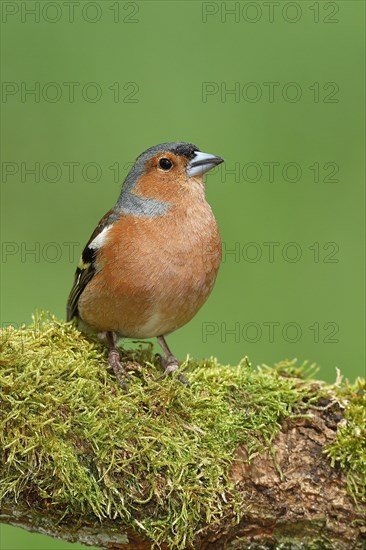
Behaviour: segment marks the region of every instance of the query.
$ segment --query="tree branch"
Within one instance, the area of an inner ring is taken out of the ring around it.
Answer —
[[[124,361],[133,376],[128,395],[124,393],[106,366],[105,353],[100,344],[88,342],[72,325],[41,317],[31,327],[21,330],[11,328],[1,331],[0,412],[1,521],[66,540],[109,549],[142,550],[156,544],[159,548],[232,549],[307,549],[359,550],[366,545],[365,505],[366,455],[365,383],[360,380],[353,386],[339,382],[333,386],[305,379],[307,365],[298,368],[294,362],[283,362],[272,368],[252,369],[247,360],[237,367],[222,367],[213,359],[199,362],[186,361],[183,366],[192,385],[188,390],[176,379],[157,382],[159,371],[149,347],[124,352]]]

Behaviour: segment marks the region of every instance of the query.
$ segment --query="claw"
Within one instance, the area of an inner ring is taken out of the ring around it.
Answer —
[[[133,379],[123,366],[120,361],[120,356],[118,351],[114,348],[109,350],[108,364],[112,367],[117,378],[122,388],[128,393],[128,388],[122,376],[122,374],[129,379]]]
[[[158,355],[162,364],[165,368],[164,372],[156,379],[159,380],[163,379],[168,376],[172,376],[178,370],[179,366],[177,359],[173,356],[163,357],[159,354]],[[190,387],[189,381],[185,378],[183,374],[178,373],[177,378],[181,382],[188,387]]]

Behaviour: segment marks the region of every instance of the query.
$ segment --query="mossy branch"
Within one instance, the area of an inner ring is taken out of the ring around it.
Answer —
[[[246,358],[237,366],[221,366],[213,359],[198,361],[186,360],[182,366],[191,383],[189,390],[175,379],[157,382],[160,372],[149,344],[123,353],[127,368],[133,376],[128,395],[120,388],[113,374],[107,367],[105,349],[98,343],[89,341],[73,326],[42,315],[31,327],[17,330],[11,327],[1,331],[0,394],[1,521],[65,539],[105,548],[136,549],[155,548],[236,549],[274,548],[351,550],[364,547],[366,534],[366,442],[365,381],[359,380],[352,386],[338,378],[334,386],[312,380],[314,371],[305,364],[297,368],[295,361],[285,361],[272,367],[252,368]]]

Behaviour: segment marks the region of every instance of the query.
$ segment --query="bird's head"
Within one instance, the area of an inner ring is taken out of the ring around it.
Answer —
[[[224,158],[199,151],[198,147],[190,143],[182,142],[172,142],[157,145],[149,148],[137,158],[124,183],[121,196],[119,201],[121,204],[129,200],[133,202],[135,197],[167,205],[176,203],[184,197],[191,195],[203,194],[203,176],[207,171],[224,162]]]

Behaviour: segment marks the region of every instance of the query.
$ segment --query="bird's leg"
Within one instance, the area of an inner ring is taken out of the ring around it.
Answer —
[[[131,377],[126,371],[120,361],[120,356],[118,351],[116,347],[116,341],[115,334],[109,331],[106,333],[107,341],[109,346],[109,350],[108,363],[112,367],[115,374],[122,388],[126,391],[128,391],[127,386],[122,376],[123,372],[123,375],[130,379]]]
[[[177,371],[179,367],[179,363],[176,357],[172,353],[163,335],[156,338],[157,339],[165,354],[164,358],[160,356],[162,365],[165,369],[163,374],[158,378],[161,379],[167,376],[171,376]],[[187,386],[191,386],[187,379],[180,372],[178,375],[178,379]]]

